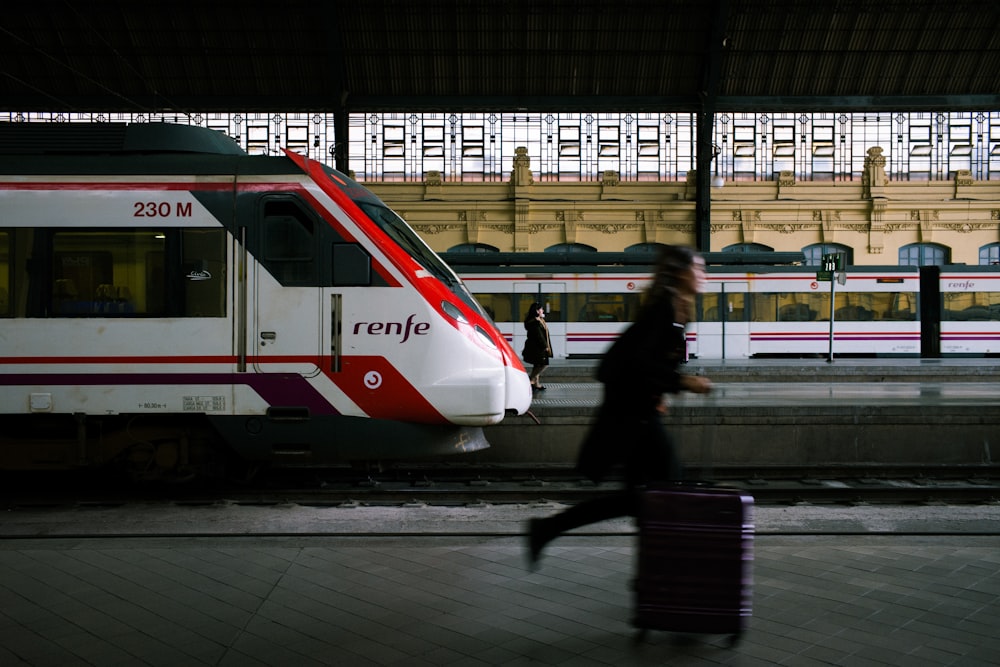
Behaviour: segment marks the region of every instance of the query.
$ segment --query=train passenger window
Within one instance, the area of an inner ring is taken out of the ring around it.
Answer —
[[[718,322],[720,313],[718,305],[720,296],[718,293],[703,293],[696,296],[696,313],[695,320],[701,322]]]
[[[517,321],[523,321],[528,311],[531,304],[536,301],[543,304],[545,311],[545,317],[548,322],[563,322],[562,295],[553,293],[539,295],[533,294],[517,294],[517,311],[519,314]]]
[[[44,303],[29,307],[32,316],[73,317],[121,317],[144,316],[219,317],[226,316],[226,289],[225,232],[220,229],[177,229],[155,230],[154,229],[58,230],[49,235],[36,235],[34,265],[48,267],[48,279],[33,275],[29,280],[47,283],[50,287]]]
[[[487,293],[478,293],[473,295],[476,299],[483,307],[495,323],[504,322],[514,322],[521,321],[522,318],[514,316],[512,304],[512,295],[508,293],[495,294]]]
[[[758,322],[772,322],[777,321],[778,295],[773,293],[759,293],[753,295],[751,311],[751,321]]]
[[[183,301],[171,310],[172,314],[184,317],[224,317],[226,313],[226,288],[227,282],[225,248],[226,234],[221,230],[184,229],[180,232],[181,240],[181,258],[183,293]],[[122,288],[117,290],[118,297],[123,298]],[[124,289],[127,295],[127,285]]]
[[[565,321],[574,322],[626,322],[633,321],[641,301],[641,294],[633,293],[578,293],[566,295],[567,305],[567,311]]]
[[[1000,292],[963,292],[959,293],[944,293],[943,301],[942,321],[993,321],[1000,320]]]
[[[916,295],[912,293],[889,292],[878,295],[882,298],[878,301],[877,311],[881,313],[881,319],[901,321],[911,321],[916,319]]]

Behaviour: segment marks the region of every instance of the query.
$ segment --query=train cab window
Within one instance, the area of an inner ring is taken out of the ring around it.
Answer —
[[[32,316],[69,317],[222,317],[226,315],[225,231],[218,229],[204,230],[198,229],[118,229],[112,230],[56,230],[50,235],[36,235],[35,250],[32,266],[47,266],[48,277],[32,276],[30,280],[50,284],[49,297],[33,309]]]
[[[337,243],[332,246],[332,286],[367,286],[371,284],[371,257],[363,247],[357,244]]]
[[[317,278],[317,270],[315,238],[315,224],[311,215],[302,208],[296,200],[284,197],[266,198],[263,203],[262,234],[262,258],[268,269],[280,283],[287,285],[315,285]]]

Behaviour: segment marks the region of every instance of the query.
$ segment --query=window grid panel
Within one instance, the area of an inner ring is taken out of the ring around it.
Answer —
[[[571,180],[600,181],[605,171],[615,170],[623,181],[649,180],[683,181],[696,164],[696,116],[688,113],[427,113],[357,113],[348,115],[347,152],[350,168],[361,181],[397,180],[422,181],[428,171],[438,171],[445,180],[501,182],[509,179],[516,147],[526,147],[534,177],[539,181]],[[717,154],[712,171],[729,180],[773,180],[783,171],[793,171],[797,181],[851,181],[860,180],[869,148],[882,147],[889,180],[952,180],[960,169],[979,181],[1000,179],[1000,111],[955,112],[762,113],[717,113],[713,133]],[[281,155],[285,147],[334,167],[336,146],[334,115],[329,113],[153,112],[2,112],[0,122],[167,122],[196,125],[225,133],[251,154]]]

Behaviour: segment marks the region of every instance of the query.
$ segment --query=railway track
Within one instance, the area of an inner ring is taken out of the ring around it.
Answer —
[[[259,474],[242,480],[198,480],[174,484],[107,484],[85,479],[62,479],[60,483],[46,483],[27,477],[5,481],[0,501],[5,508],[112,505],[136,502],[164,501],[193,505],[225,502],[241,505],[378,506],[457,506],[548,502],[573,503],[622,489],[621,479],[612,479],[597,486],[583,479],[569,467],[535,466],[498,466],[482,467],[407,465],[385,470],[360,471],[352,468],[316,469],[286,469]],[[980,504],[1000,502],[1000,469],[993,466],[907,467],[853,466],[825,468],[721,468],[704,475],[715,483],[744,489],[760,504],[905,504],[961,503]],[[694,469],[691,476],[698,479],[702,471]]]

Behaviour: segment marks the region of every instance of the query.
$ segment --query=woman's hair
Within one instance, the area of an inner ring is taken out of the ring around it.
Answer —
[[[686,246],[664,245],[655,268],[652,281],[647,291],[647,298],[646,302],[650,305],[661,302],[663,298],[672,298],[677,294],[679,283],[687,278],[686,274],[692,267],[697,256],[696,251]]]
[[[543,305],[537,302],[533,302],[530,306],[526,314],[524,322],[528,322],[532,320],[537,319],[538,315],[537,314],[538,309]]]

